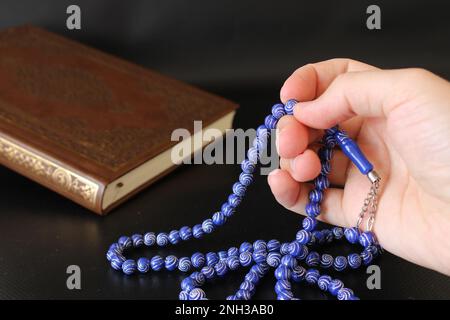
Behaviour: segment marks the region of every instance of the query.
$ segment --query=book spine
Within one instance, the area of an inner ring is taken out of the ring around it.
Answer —
[[[72,168],[63,164],[49,156],[41,153],[10,138],[4,135],[0,134],[0,163],[26,177],[33,180],[54,191],[99,214],[103,214],[101,207],[101,201],[105,187],[104,185],[88,177],[82,175]]]

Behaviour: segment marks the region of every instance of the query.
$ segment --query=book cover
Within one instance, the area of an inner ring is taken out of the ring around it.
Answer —
[[[177,142],[170,139],[172,131],[177,128],[192,129],[194,120],[203,120],[203,127],[215,127],[223,132],[231,125],[236,105],[230,101],[63,37],[33,26],[23,26],[0,31],[0,163],[82,205],[99,214],[104,214],[175,167],[168,154]]]

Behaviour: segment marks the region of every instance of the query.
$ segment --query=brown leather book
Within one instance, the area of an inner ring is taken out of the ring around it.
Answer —
[[[188,85],[36,27],[26,26],[0,31],[0,163],[99,214],[104,214],[175,167],[169,155],[172,148],[181,142],[171,140],[172,131],[177,128],[186,128],[193,134],[193,120],[203,120],[203,128],[216,128],[223,132],[231,126],[234,113],[237,106],[231,102]]]

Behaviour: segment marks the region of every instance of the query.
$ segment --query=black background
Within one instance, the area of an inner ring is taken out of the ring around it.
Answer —
[[[272,104],[278,100],[279,89],[287,76],[300,65],[335,57],[349,57],[385,68],[393,68],[413,66],[426,68],[446,78],[450,79],[450,33],[449,10],[444,1],[266,1],[47,1],[16,1],[0,1],[0,28],[28,23],[40,26],[208,90],[238,102],[241,106],[235,118],[234,128],[250,128],[260,123]],[[182,274],[165,272],[128,277],[111,269],[106,262],[105,253],[109,245],[121,235],[139,232],[169,230],[180,226],[198,223],[217,209],[226,197],[240,169],[236,166],[228,165],[217,166],[194,165],[182,167],[115,210],[108,217],[98,217],[68,200],[5,168],[0,168],[0,299],[32,298],[177,298]],[[264,177],[260,177],[251,189],[239,211],[228,224],[204,240],[195,240],[159,252],[186,255],[196,251],[218,250],[248,240],[276,238],[287,241],[292,239],[298,226],[299,217],[286,211],[274,201]],[[381,268],[382,290],[368,290],[365,284],[367,276],[363,270],[338,276],[363,299],[450,299],[450,278],[414,265],[386,253],[377,262]],[[226,297],[237,289],[244,273],[238,272],[207,288],[210,298]],[[369,4],[379,4],[382,12],[382,30],[370,31],[365,27],[366,9]],[[82,30],[66,30],[66,7],[77,3],[82,9]],[[66,289],[66,267],[71,264],[80,265],[82,272],[82,291]],[[272,276],[263,281],[255,298],[274,298]],[[300,285],[295,291],[300,298],[327,298],[322,292]],[[333,253],[350,250],[345,246],[330,249]]]

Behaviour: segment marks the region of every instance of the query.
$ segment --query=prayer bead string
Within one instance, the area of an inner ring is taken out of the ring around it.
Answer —
[[[318,268],[325,270],[332,268],[340,272],[346,269],[356,269],[364,265],[368,265],[380,254],[381,249],[372,231],[375,210],[370,211],[370,226],[364,231],[360,229],[360,224],[368,208],[376,208],[376,196],[380,178],[354,141],[347,136],[338,126],[326,130],[318,153],[321,163],[321,172],[314,180],[314,187],[309,194],[309,201],[305,208],[306,215],[293,242],[282,243],[275,239],[267,241],[257,239],[254,243],[244,242],[238,247],[232,247],[224,251],[203,253],[197,252],[188,257],[178,257],[171,255],[164,257],[157,255],[150,258],[142,257],[137,260],[127,259],[123,254],[131,248],[174,245],[195,238],[200,239],[206,234],[210,234],[225,223],[233,215],[243,199],[247,189],[253,181],[260,153],[267,145],[268,140],[279,119],[286,115],[292,115],[294,106],[298,102],[290,99],[285,105],[278,103],[272,107],[271,114],[266,117],[264,124],[258,127],[256,137],[247,153],[247,157],[241,164],[242,171],[237,182],[232,187],[232,192],[219,211],[215,212],[211,217],[192,227],[185,226],[168,232],[138,234],[120,237],[117,242],[112,244],[107,252],[107,258],[113,268],[129,275],[139,272],[145,273],[163,270],[187,272],[194,271],[181,282],[180,300],[206,300],[206,294],[202,287],[206,281],[225,276],[228,272],[241,268],[250,268],[236,293],[227,297],[228,300],[248,300],[253,296],[258,282],[273,268],[276,279],[275,292],[278,300],[296,300],[292,292],[292,282],[303,282],[318,286],[320,290],[326,291],[340,300],[350,300],[357,299],[356,295],[339,280],[320,272]],[[317,221],[325,191],[330,185],[328,177],[331,169],[330,162],[337,144],[363,174],[367,175],[372,185],[370,194],[375,197],[367,197],[355,228],[346,228],[334,227],[330,229],[317,230]],[[341,239],[346,239],[349,243],[362,245],[361,253],[352,253],[346,256],[333,256],[326,253],[319,253],[312,248]]]

